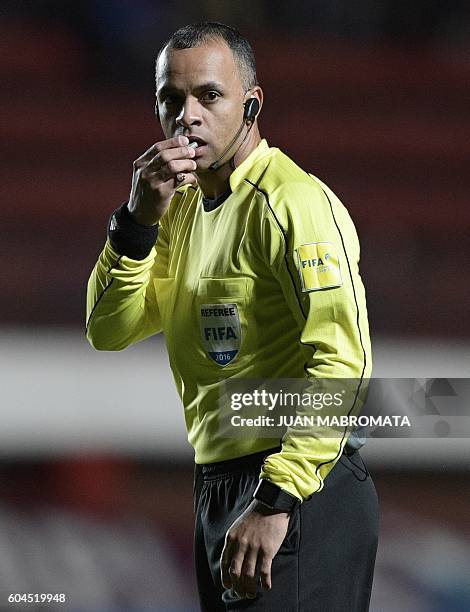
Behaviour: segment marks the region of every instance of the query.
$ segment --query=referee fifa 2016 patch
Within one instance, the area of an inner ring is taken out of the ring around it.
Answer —
[[[226,366],[235,359],[239,351],[241,343],[241,328],[238,307],[236,303],[216,303],[214,304],[201,304],[200,309],[200,328],[203,346],[210,358],[216,363],[221,366]]]
[[[296,250],[298,261],[298,266],[303,292],[307,292],[342,286],[342,281],[339,258],[336,247],[332,242],[315,242],[301,245]]]

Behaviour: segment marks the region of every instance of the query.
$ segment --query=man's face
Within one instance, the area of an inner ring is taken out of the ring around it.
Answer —
[[[161,124],[166,138],[178,135],[184,135],[199,142],[195,157],[198,172],[206,170],[223,152],[235,135],[243,119],[243,103],[245,99],[245,92],[241,78],[231,50],[224,41],[217,39],[189,49],[176,49],[166,50],[161,54],[157,66],[157,99]]]

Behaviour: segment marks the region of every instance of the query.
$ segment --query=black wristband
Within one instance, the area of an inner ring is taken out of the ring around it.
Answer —
[[[291,512],[301,503],[299,499],[285,491],[267,479],[261,479],[253,495],[253,498],[261,502],[269,508],[289,513]]]
[[[141,225],[135,221],[128,210],[126,202],[111,215],[108,224],[108,237],[113,248],[116,252],[135,260],[142,260],[148,256],[157,239],[158,233],[158,225],[150,226]]]

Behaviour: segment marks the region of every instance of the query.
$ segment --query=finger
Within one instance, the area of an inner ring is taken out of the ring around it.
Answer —
[[[229,572],[229,568],[231,563],[233,553],[235,548],[233,543],[227,535],[225,542],[224,548],[222,552],[220,561],[221,579],[222,583],[225,588],[232,588],[232,580]]]
[[[154,157],[149,160],[145,166],[146,169],[153,170],[157,170],[159,169],[172,160],[177,159],[183,159],[192,158],[195,156],[195,152],[194,148],[185,146],[183,147],[179,147],[168,149],[162,151],[157,153]]]
[[[164,182],[171,178],[175,178],[178,173],[190,173],[196,170],[197,166],[196,162],[188,159],[189,160],[173,160],[164,165],[163,167],[158,170],[153,172],[146,168],[143,170],[141,175],[143,179],[150,181]]]
[[[198,181],[197,177],[192,173],[189,173],[185,175],[185,182],[184,180],[183,184],[188,184],[197,185]]]
[[[260,566],[260,573],[261,585],[264,589],[269,590],[272,588],[271,572],[272,562],[272,558],[265,555],[261,555]]]
[[[247,598],[252,599],[256,597],[256,573],[258,550],[249,550],[245,555],[241,572],[240,588],[242,589],[242,594],[246,596]]]
[[[241,582],[241,574],[244,558],[244,554],[242,551],[238,550],[232,558],[228,571],[231,579],[232,588],[236,594],[240,597],[244,597],[244,591]]]
[[[191,173],[178,173],[174,179],[174,188],[178,188],[185,185],[197,185],[197,179],[195,175]]]
[[[135,160],[134,165],[141,166],[157,155],[159,153],[165,150],[180,147],[186,147],[189,143],[189,139],[184,136],[178,136],[166,140],[155,143],[144,152],[140,157]]]

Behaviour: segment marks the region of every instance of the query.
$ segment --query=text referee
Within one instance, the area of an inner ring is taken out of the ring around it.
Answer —
[[[280,441],[249,434],[236,437],[224,436],[219,425],[219,390],[226,379],[354,379],[359,387],[370,377],[372,364],[364,288],[359,273],[359,242],[348,212],[330,189],[260,137],[257,119],[263,103],[250,43],[234,29],[219,23],[199,23],[179,29],[160,50],[156,66],[156,109],[166,140],[154,144],[134,162],[130,198],[110,218],[107,241],[88,283],[87,338],[99,350],[120,350],[160,331],[164,331],[170,363],[184,408],[189,440],[195,451],[195,561],[201,609],[205,612],[245,610],[264,612],[365,612],[369,607],[378,535],[378,502],[373,482],[357,450],[361,443],[354,435],[338,437],[297,436],[294,428],[288,428]]]

